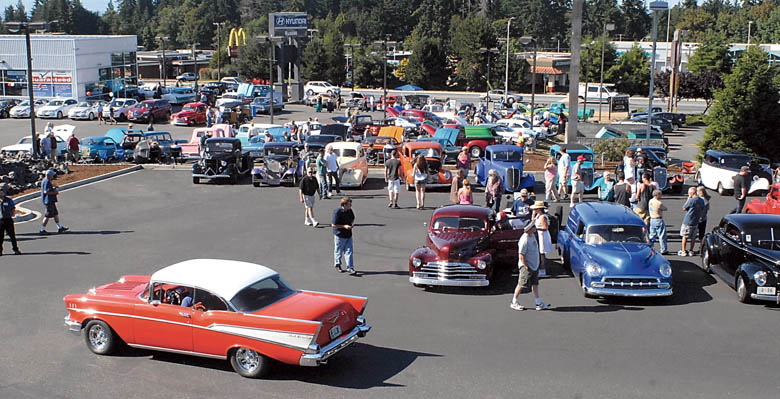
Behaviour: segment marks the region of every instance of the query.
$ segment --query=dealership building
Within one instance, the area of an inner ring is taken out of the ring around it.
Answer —
[[[79,100],[103,98],[109,98],[112,92],[119,94],[126,85],[134,85],[138,76],[136,58],[137,41],[135,35],[119,36],[31,34],[33,95],[37,98],[73,97]],[[27,53],[24,35],[0,35],[0,97],[27,98]]]

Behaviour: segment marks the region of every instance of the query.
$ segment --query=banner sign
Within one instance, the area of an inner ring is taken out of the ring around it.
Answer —
[[[305,38],[306,36],[308,25],[308,14],[297,12],[285,12],[281,13],[269,13],[269,34],[271,37],[282,36],[288,36]]]

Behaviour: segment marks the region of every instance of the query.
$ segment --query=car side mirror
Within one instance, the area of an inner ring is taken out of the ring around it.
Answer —
[[[149,303],[153,306],[157,306],[161,304],[161,301],[159,300],[153,300]]]

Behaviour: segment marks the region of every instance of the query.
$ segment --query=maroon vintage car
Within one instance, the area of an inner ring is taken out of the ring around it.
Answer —
[[[411,254],[409,261],[410,282],[417,286],[448,286],[479,287],[489,285],[496,265],[514,266],[517,262],[517,243],[523,232],[523,229],[513,229],[509,221],[496,222],[494,213],[491,209],[472,205],[449,205],[436,210],[431,217],[426,245],[418,248]]]

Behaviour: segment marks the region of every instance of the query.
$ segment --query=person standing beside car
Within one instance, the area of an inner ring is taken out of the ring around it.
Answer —
[[[400,172],[401,164],[398,158],[398,151],[394,148],[391,152],[391,159],[385,162],[385,180],[388,185],[388,190],[389,200],[388,207],[399,209],[398,200],[400,189]]]
[[[352,210],[352,200],[348,197],[343,197],[340,202],[340,207],[335,210],[333,214],[332,223],[334,238],[334,267],[338,272],[342,272],[342,256],[346,262],[347,272],[352,275],[356,274],[354,267],[354,260],[352,232],[355,216]]]
[[[500,212],[501,198],[504,191],[504,185],[502,180],[495,169],[490,169],[488,175],[485,187],[485,192],[486,206],[489,208],[494,208],[496,212]]]
[[[680,234],[682,238],[682,247],[677,256],[693,256],[693,251],[698,231],[698,226],[701,216],[701,214],[705,206],[703,200],[698,197],[696,187],[690,187],[688,193],[688,198],[682,209],[686,212],[681,225]],[[688,242],[690,242],[690,251],[686,250]]]
[[[631,189],[628,183],[625,182],[625,177],[622,171],[619,171],[617,176],[618,182],[613,186],[614,200],[615,204],[620,204],[630,208],[630,203]]]
[[[558,194],[555,187],[555,178],[557,175],[558,169],[555,160],[554,156],[550,156],[545,163],[544,167],[545,189],[545,200],[549,201],[552,199],[556,202],[560,201]]]
[[[8,235],[11,243],[14,254],[19,255],[21,254],[18,245],[15,233],[15,227],[13,218],[16,213],[15,203],[11,197],[7,195],[9,188],[8,183],[2,183],[0,186],[0,194],[2,205],[0,223],[0,256],[2,256],[4,240],[6,234]]]
[[[428,166],[427,161],[423,155],[418,155],[415,161],[413,169],[413,179],[415,190],[415,194],[417,206],[417,209],[424,209],[426,184],[428,176]],[[458,195],[459,201],[460,190]],[[464,186],[466,180],[464,178]]]
[[[667,241],[668,243],[666,227],[663,217],[663,212],[667,210],[666,207],[660,199],[662,194],[661,190],[656,189],[652,191],[653,198],[648,203],[649,225],[649,239],[653,244],[657,236],[660,243],[660,247],[661,255],[667,255]]]
[[[325,161],[327,162],[328,182],[328,197],[332,196],[333,184],[335,187],[337,194],[340,194],[340,185],[339,166],[337,156],[334,152],[332,147],[328,146],[326,152]]]
[[[568,188],[569,178],[571,174],[571,157],[567,152],[566,148],[560,148],[561,155],[558,161],[558,165],[557,169],[558,175],[558,195],[560,200],[564,200],[568,199],[568,195],[567,190]]]
[[[749,172],[749,166],[742,166],[738,174],[733,178],[734,182],[734,196],[737,202],[736,207],[729,213],[734,214],[742,213],[743,212],[747,196],[747,192],[749,185],[748,177],[747,176]]]
[[[583,201],[584,186],[582,180],[582,175],[581,171],[582,165],[585,160],[584,156],[580,155],[572,168],[571,177],[571,182],[572,188],[570,206],[573,207],[577,203],[579,203]]]
[[[79,150],[80,142],[73,131],[68,139],[67,146],[68,148],[69,160],[74,163],[79,160]]]
[[[518,266],[519,270],[518,283],[515,289],[510,307],[514,310],[522,311],[526,308],[517,302],[517,298],[525,286],[530,284],[533,295],[535,299],[536,310],[542,310],[550,308],[550,304],[543,303],[540,299],[539,294],[539,270],[540,259],[539,246],[537,238],[537,230],[533,221],[528,221],[524,227],[524,232],[518,242]]]
[[[703,200],[705,205],[701,214],[700,221],[698,225],[698,238],[700,242],[700,254],[704,243],[704,237],[706,233],[706,229],[708,213],[710,208],[710,203],[711,198],[707,192],[705,186],[697,186],[697,194],[700,199]]]
[[[41,153],[44,159],[50,159],[51,153],[51,149],[50,142],[51,138],[50,135],[46,134],[40,141],[39,150]]]
[[[468,177],[470,168],[470,159],[468,151],[468,147],[463,146],[457,158],[457,163],[456,168],[464,171],[464,177]]]
[[[329,198],[329,193],[327,173],[327,163],[325,160],[324,150],[320,149],[317,157],[315,162],[319,184],[319,193],[320,199]]]

